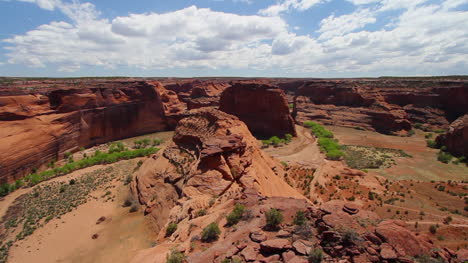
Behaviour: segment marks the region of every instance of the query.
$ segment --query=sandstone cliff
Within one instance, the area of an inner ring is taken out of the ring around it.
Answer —
[[[296,102],[293,115],[298,122],[309,120],[316,120],[325,124],[353,127],[360,127],[385,133],[404,133],[410,129],[414,123],[421,123],[430,128],[447,128],[449,123],[467,112],[466,105],[468,105],[468,82],[452,80],[412,80],[390,79],[349,79],[347,80],[314,80],[274,81],[278,86],[286,92],[291,102]]]
[[[60,159],[66,151],[75,151],[80,147],[87,147],[97,144],[132,136],[168,129],[160,96],[157,90],[158,83],[154,85],[144,82],[134,82],[115,82],[83,88],[76,88],[45,90],[39,90],[26,94],[14,94],[0,97],[0,182],[10,182],[26,174],[52,160]]]
[[[294,122],[290,114],[288,105],[283,91],[270,85],[255,83],[234,83],[221,94],[220,106],[220,110],[238,117],[248,126],[251,132],[258,136],[283,136],[286,134],[296,135]]]
[[[449,152],[456,156],[463,156],[468,157],[468,114],[466,114],[459,118],[452,123],[451,123],[447,133],[437,137],[437,141],[438,145],[445,146]]]

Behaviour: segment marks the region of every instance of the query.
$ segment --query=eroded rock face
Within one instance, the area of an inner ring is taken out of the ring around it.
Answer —
[[[464,156],[468,157],[468,114],[466,114],[459,118],[452,123],[450,125],[448,132],[444,134],[437,137],[437,144],[446,146],[448,151],[457,156]]]
[[[256,83],[235,83],[224,91],[221,95],[220,106],[220,110],[238,117],[249,127],[250,131],[256,135],[269,137],[272,136],[283,136],[286,134],[296,135],[294,122],[289,112],[289,108],[283,91],[273,86]]]
[[[408,80],[372,79],[366,80],[312,80],[281,82],[276,83],[287,92],[291,102],[296,101],[293,116],[298,123],[308,120],[316,120],[325,124],[352,127],[360,127],[384,133],[398,133],[403,134],[411,128],[411,123],[421,123],[430,128],[447,128],[450,122],[466,113],[466,106],[468,102],[468,81]]]
[[[119,139],[167,129],[163,106],[157,88],[158,84],[151,84],[144,82],[117,82],[97,87],[48,90],[30,94],[22,94],[0,97],[0,182],[10,182],[28,173],[53,159],[59,159],[65,152],[76,150],[80,147],[86,147]]]
[[[178,123],[172,143],[164,150],[160,152],[153,158],[143,164],[138,173],[132,188],[142,204],[146,205],[146,212],[153,214],[158,221],[165,222],[161,217],[161,209],[171,209],[178,198],[190,198],[185,203],[171,212],[177,218],[181,211],[193,211],[203,206],[214,196],[218,196],[228,192],[235,192],[245,188],[251,188],[266,196],[286,196],[302,198],[300,194],[282,180],[284,173],[282,166],[260,150],[257,141],[250,133],[246,125],[236,117],[212,108],[204,108],[191,111]]]

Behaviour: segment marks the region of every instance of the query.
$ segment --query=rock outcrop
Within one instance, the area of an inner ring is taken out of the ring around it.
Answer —
[[[227,113],[237,116],[241,120],[246,123],[252,133],[256,135],[268,137],[273,136],[283,136],[286,134],[296,135],[294,122],[290,114],[288,105],[283,91],[273,86],[256,83],[235,83],[224,91],[221,95],[220,105],[219,109]]]
[[[468,157],[468,114],[466,114],[459,118],[452,123],[450,125],[447,133],[437,137],[437,144],[442,146],[446,146],[448,151],[454,155],[459,156],[463,156]]]
[[[165,149],[159,152],[151,159],[143,163],[132,186],[133,191],[145,208],[146,213],[154,216],[158,224],[165,224],[168,216],[177,221],[190,215],[190,211],[204,208],[213,196],[230,195],[247,188],[252,189],[265,196],[283,196],[303,198],[299,193],[281,179],[285,173],[281,165],[260,150],[257,141],[250,133],[246,125],[236,117],[215,109],[205,108],[190,111],[186,117],[179,121],[172,143]],[[175,206],[176,202],[180,205]]]
[[[93,87],[46,90],[40,90],[27,94],[13,94],[0,97],[0,182],[10,182],[26,174],[52,160],[60,159],[65,152],[77,150],[81,147],[88,147],[93,145],[128,137],[164,130],[168,128],[161,99],[157,89],[159,84],[150,84],[146,82],[130,81],[126,82],[113,82]]]
[[[466,113],[466,106],[468,102],[468,81],[416,80],[388,79],[371,79],[367,80],[351,79],[347,80],[330,80],[276,81],[277,85],[285,91],[290,99],[290,103],[295,102],[293,116],[298,123],[308,120],[315,120],[325,124],[352,127],[360,127],[384,133],[396,133],[403,134],[412,128],[411,124],[420,123],[430,129],[447,128],[450,122]]]

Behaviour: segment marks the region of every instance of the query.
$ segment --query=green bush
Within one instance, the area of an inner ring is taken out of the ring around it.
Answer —
[[[440,150],[437,157],[438,161],[448,164],[452,159],[454,157],[450,154],[441,150],[441,152]]]
[[[67,174],[76,170],[100,164],[108,164],[123,160],[131,159],[139,157],[147,156],[156,152],[160,149],[151,147],[149,148],[140,149],[134,150],[127,150],[119,152],[107,153],[103,153],[99,151],[95,152],[93,157],[89,157],[70,163],[65,164],[64,166],[51,169],[38,173],[30,174],[24,177],[24,180],[31,186],[35,185],[45,180],[49,179],[53,177]],[[0,188],[0,194],[5,193],[4,188]]]
[[[166,237],[170,236],[176,231],[178,226],[175,222],[171,222],[171,224],[170,222],[166,229]]]
[[[169,255],[167,255],[166,263],[181,263],[185,261],[186,259],[185,255],[181,252],[174,249],[173,249]]]
[[[146,138],[145,139],[139,140],[134,141],[134,148],[139,149],[145,148],[150,145],[151,142],[150,139]]]
[[[152,144],[153,146],[157,146],[163,143],[163,140],[161,139],[153,139],[153,143]]]
[[[238,223],[242,218],[244,214],[245,210],[245,206],[241,204],[236,204],[232,212],[227,215],[226,218],[227,222],[227,226],[232,226]]]
[[[431,133],[426,133],[425,136],[426,139],[429,139],[433,137],[433,134]]]
[[[318,263],[322,262],[323,258],[323,251],[320,249],[315,249],[311,251],[310,252],[308,258],[308,262],[311,263]]]
[[[427,147],[437,149],[435,148],[439,148],[438,147],[437,143],[433,140],[427,140],[426,143]]]
[[[279,210],[272,208],[270,210],[265,213],[266,221],[266,228],[270,230],[277,230],[279,226],[279,224],[283,221],[283,217],[282,213]]]
[[[125,151],[125,148],[122,142],[116,142],[118,143],[114,143],[110,144],[108,152],[110,154],[112,153]]]
[[[304,211],[300,210],[298,211],[297,211],[293,221],[294,224],[300,226],[305,224],[307,219],[306,219]]]
[[[217,224],[218,223],[212,222],[214,223],[211,223],[206,227],[203,229],[201,237],[201,241],[204,242],[211,242],[217,240],[221,232]]]
[[[310,128],[313,134],[318,138],[323,138],[321,137],[328,138],[332,138],[334,137],[333,133],[326,129],[321,125],[315,122],[309,121],[305,121],[304,124],[306,127]]]
[[[437,231],[437,226],[435,225],[431,225],[429,229],[429,230],[431,234],[435,234]]]

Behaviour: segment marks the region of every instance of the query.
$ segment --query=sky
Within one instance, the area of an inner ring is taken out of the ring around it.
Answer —
[[[184,0],[134,0],[0,0],[0,76],[61,77],[100,76],[183,77],[218,76],[263,77],[367,77],[392,76],[468,75],[468,0]]]

